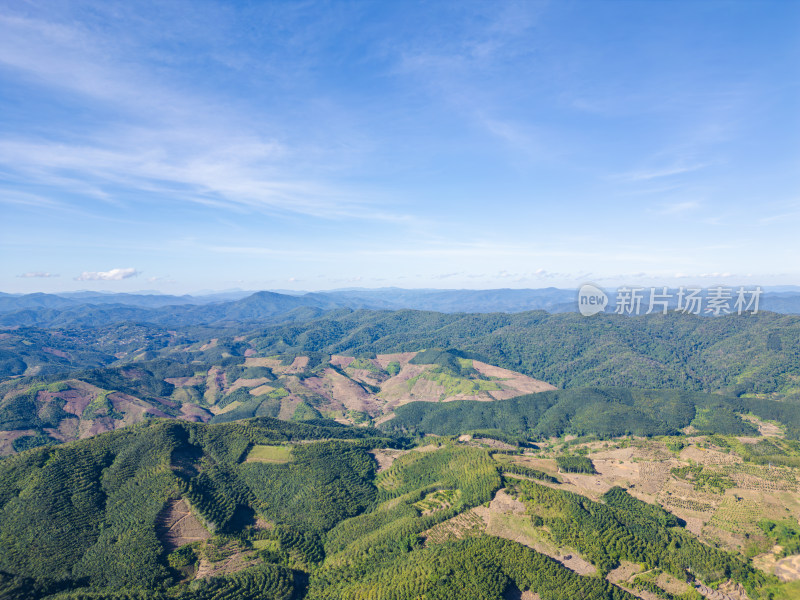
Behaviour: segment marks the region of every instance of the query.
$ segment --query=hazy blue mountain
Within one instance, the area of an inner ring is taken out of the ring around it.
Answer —
[[[439,312],[522,312],[532,310],[545,310],[549,312],[567,312],[576,310],[575,300],[576,290],[551,288],[538,289],[502,289],[480,290],[405,289],[397,288],[339,290],[325,293],[332,297],[344,299],[351,308],[402,309],[429,310]]]
[[[182,304],[150,308],[123,304],[85,304],[69,305],[59,309],[47,307],[33,307],[0,314],[0,327],[44,327],[48,328],[79,327],[96,327],[123,322],[148,323],[171,327],[182,327],[198,325],[253,322],[268,322],[274,317],[287,314],[300,308],[305,310],[286,319],[291,320],[317,317],[322,311],[341,307],[345,304],[323,295],[288,296],[271,292],[258,292],[240,300],[199,305],[191,304]]]
[[[462,290],[383,288],[379,289],[353,289],[291,294],[268,291],[257,292],[234,300],[228,298],[244,292],[233,292],[203,296],[175,296],[155,294],[117,294],[90,292],[55,294],[0,295],[0,327],[93,327],[128,321],[174,327],[249,322],[271,322],[297,310],[286,320],[293,321],[316,317],[320,312],[339,308],[379,310],[420,310],[447,313],[515,313],[540,310],[553,314],[577,311],[576,290],[554,288],[528,289]],[[762,294],[759,310],[785,314],[800,314],[800,292],[782,289],[778,291],[767,290]],[[641,314],[647,312],[648,292],[643,293]],[[670,309],[675,309],[677,300],[674,296],[669,303]],[[613,296],[611,292],[612,302],[605,312],[613,312]]]

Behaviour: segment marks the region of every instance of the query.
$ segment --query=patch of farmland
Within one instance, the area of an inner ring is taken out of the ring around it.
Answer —
[[[751,534],[758,530],[756,524],[762,515],[762,508],[755,500],[734,495],[725,496],[709,522],[711,526],[736,534]]]
[[[456,504],[461,495],[460,490],[438,490],[427,495],[421,500],[413,504],[423,515],[425,515],[447,509]]]
[[[467,537],[479,535],[485,531],[486,524],[478,509],[472,509],[436,525],[420,535],[426,540],[426,544],[436,544],[451,540],[460,539]]]
[[[645,494],[657,495],[664,487],[666,483],[671,477],[671,469],[678,465],[677,461],[671,460],[665,460],[657,462],[652,462],[648,461],[639,463],[639,478],[636,484],[637,490]]]
[[[292,458],[291,454],[292,450],[291,446],[281,445],[255,445],[247,455],[246,462],[264,462],[281,464],[291,462]]]
[[[702,448],[695,445],[691,445],[680,452],[680,460],[686,462],[693,462],[705,465],[733,465],[742,463],[744,459],[733,453],[726,453]]]
[[[767,491],[776,491],[781,490],[796,491],[798,486],[795,469],[789,467],[765,465],[759,465],[748,463],[744,463],[728,470],[730,476],[739,488]]]

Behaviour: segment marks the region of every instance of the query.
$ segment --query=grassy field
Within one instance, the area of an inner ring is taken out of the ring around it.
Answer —
[[[292,447],[281,445],[277,446],[267,445],[257,445],[252,448],[247,457],[247,462],[258,462],[281,463],[286,463],[291,462],[291,458]]]

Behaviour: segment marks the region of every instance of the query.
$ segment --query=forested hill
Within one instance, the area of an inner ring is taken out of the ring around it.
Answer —
[[[723,392],[732,394],[759,393],[800,394],[800,317],[770,313],[714,318],[677,314],[628,317],[601,314],[587,319],[579,315],[532,312],[512,314],[452,314],[412,311],[353,311],[342,309],[300,323],[265,326],[249,324],[226,328],[182,328],[126,323],[99,328],[83,327],[64,329],[17,328],[0,333],[0,377],[62,373],[101,365],[118,366],[141,360],[163,359],[181,364],[197,361],[205,363],[227,357],[326,354],[361,356],[436,348],[456,349],[465,358],[474,358],[546,381],[560,388],[597,387],[669,388]]]
[[[741,418],[740,414],[754,414],[765,420],[777,421],[786,427],[786,437],[800,441],[800,404],[793,402],[779,402],[754,398],[737,398],[711,394],[674,390],[584,389],[548,391],[490,403],[469,401],[442,403],[417,402],[398,407],[394,418],[380,426],[387,431],[413,435],[420,434],[455,435],[470,431],[491,432],[501,438],[537,439],[567,435],[597,436],[605,439],[628,435],[644,436],[679,435],[689,426],[698,434],[717,434],[743,436],[758,435],[757,428]]]
[[[578,310],[576,290],[555,288],[462,290],[385,288],[381,289],[358,289],[300,293],[256,292],[233,292],[193,296],[175,296],[147,293],[136,294],[84,292],[53,294],[36,293],[11,295],[0,292],[0,326],[31,326],[48,327],[103,326],[131,320],[149,323],[176,326],[207,325],[240,321],[266,321],[309,317],[334,308],[389,310],[418,310],[448,313],[512,313],[541,310],[551,313],[574,312]],[[760,310],[787,314],[800,314],[800,291],[796,288],[766,290],[760,297]],[[669,309],[676,309],[674,297]],[[605,310],[613,313],[613,304]]]
[[[322,417],[349,423],[365,424],[385,418],[398,406],[415,400],[436,401],[475,399],[490,401],[550,389],[551,385],[498,367],[436,351],[382,355],[371,359],[329,355],[256,357],[222,356],[227,344],[221,350],[211,343],[201,345],[202,351],[182,356],[183,360],[138,360],[124,366],[83,370],[63,375],[55,374],[10,379],[0,384],[0,456],[40,445],[88,437],[154,417],[169,417],[193,421],[227,422],[257,416],[277,417],[287,420],[305,420]]]
[[[342,427],[331,423],[295,424],[260,418],[248,422],[212,425],[156,420],[61,446],[38,448],[0,461],[0,596],[6,600],[418,600],[500,600],[530,590],[543,600],[634,600],[625,587],[663,591],[663,577],[614,584],[610,573],[625,561],[669,573],[668,588],[691,600],[698,598],[685,581],[744,586],[752,600],[766,600],[780,586],[776,578],[757,571],[744,556],[704,544],[673,515],[614,486],[591,499],[574,492],[573,474],[548,475],[514,461],[539,460],[546,467],[553,459],[499,451],[473,441],[441,440],[418,445],[368,428]],[[675,463],[695,468],[689,460]]]
[[[469,356],[540,379],[561,388],[592,387],[670,388],[733,393],[769,393],[800,394],[800,317],[770,313],[712,318],[678,314],[626,317],[615,315],[598,315],[588,318],[575,314],[549,314],[541,311],[513,314],[448,314],[412,311],[357,311],[330,315],[304,324],[272,327],[246,336],[249,344],[260,354],[315,351],[351,355],[419,350],[427,348],[454,348]]]

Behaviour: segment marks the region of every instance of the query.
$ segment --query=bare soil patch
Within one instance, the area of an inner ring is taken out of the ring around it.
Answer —
[[[123,421],[117,421],[109,417],[100,417],[93,420],[81,420],[79,424],[78,437],[80,439],[84,439],[102,433],[112,431],[117,428]]]
[[[280,359],[269,357],[246,357],[245,362],[245,367],[256,367],[254,366],[268,367],[273,370],[283,368]]]
[[[264,385],[271,380],[265,377],[259,378],[239,378],[235,381],[233,383],[227,391],[231,393],[237,389],[244,387],[249,388],[255,388]]]
[[[74,389],[67,390],[59,393],[59,397],[63,398],[66,402],[63,410],[80,417],[86,408],[91,402],[102,390],[89,384],[84,384]]]
[[[220,548],[215,549],[213,553],[215,560],[211,561],[207,555],[200,558],[197,572],[195,578],[201,579],[234,573],[254,565],[260,562],[255,553],[246,551],[236,542],[229,542]]]
[[[711,600],[748,600],[746,593],[743,597],[737,588],[733,587],[728,587],[726,588],[721,585],[717,590],[710,588],[699,582],[695,582],[694,589],[702,595]],[[744,593],[744,589],[740,592]]]
[[[781,427],[773,423],[766,422],[753,415],[745,415],[741,415],[742,419],[756,426],[761,435],[767,437],[778,437],[783,436],[783,431]]]
[[[524,504],[500,489],[488,507],[479,507],[472,509],[481,516],[487,524],[486,533],[521,543],[553,558],[580,575],[594,575],[597,571],[595,566],[581,557],[578,553],[569,548],[560,547],[552,541],[544,528],[534,527],[529,516],[525,512]]]
[[[181,415],[178,419],[194,422],[207,422],[212,417],[212,413],[203,408],[189,403],[186,403],[181,405]]]
[[[283,373],[286,374],[293,374],[305,371],[309,363],[309,356],[297,356],[289,366],[284,368]]]
[[[165,378],[165,382],[169,383],[177,387],[184,387],[198,385],[204,381],[204,377],[200,376],[193,376],[191,377],[185,377]]]
[[[208,372],[206,379],[206,389],[204,394],[204,398],[207,403],[211,405],[215,404],[218,398],[218,395],[224,391],[226,383],[226,376],[224,371],[217,367],[211,367]]]
[[[495,366],[479,361],[473,360],[473,368],[486,377],[490,377],[497,378],[504,387],[506,386],[510,389],[499,391],[491,391],[490,394],[496,399],[505,399],[513,397],[517,395],[553,390],[558,389],[549,383],[526,376],[522,374]]]
[[[800,555],[794,555],[778,560],[775,565],[774,570],[775,575],[782,581],[786,582],[791,581],[800,580]]]
[[[70,441],[77,438],[79,427],[79,419],[75,418],[64,418],[59,424],[58,428],[45,428],[44,431],[52,438],[62,442]]]
[[[267,394],[276,389],[274,386],[265,384],[255,388],[250,389],[250,394],[254,396],[258,396],[260,395]]]
[[[202,524],[198,518],[193,515],[188,504],[184,498],[176,500],[170,500],[159,515],[157,521],[157,532],[159,539],[166,549],[170,552],[186,544],[209,539],[211,535]]]
[[[324,369],[322,377],[314,377],[306,379],[300,384],[306,389],[329,400],[329,404],[326,408],[330,410],[337,410],[346,409],[365,412],[371,416],[382,414],[382,402],[368,392],[360,385],[332,368]]]
[[[509,495],[505,490],[501,489],[496,494],[489,507],[490,510],[498,512],[503,512],[524,514],[526,509],[524,503]]]
[[[16,430],[12,431],[0,431],[0,456],[5,456],[15,453],[12,445],[15,440],[21,437],[36,434],[36,430]]]
[[[778,559],[777,556],[782,550],[781,546],[775,544],[771,551],[755,556],[752,560],[753,566],[768,574],[774,574],[774,570]]]
[[[115,411],[126,414],[123,420],[124,425],[134,424],[144,419],[146,415],[162,418],[169,418],[168,414],[146,402],[133,396],[119,392],[115,392],[108,395],[107,399]]]
[[[300,403],[304,400],[296,395],[292,394],[282,399],[280,410],[278,416],[279,419],[289,421],[291,420]]]
[[[680,454],[680,460],[686,462],[692,461],[706,465],[732,465],[744,462],[740,457],[732,453],[728,454],[712,450],[702,448],[693,445],[682,450]]]
[[[633,576],[641,571],[641,566],[637,564],[626,561],[621,561],[620,566],[610,571],[606,578],[610,582],[616,584],[629,581]]]
[[[216,346],[218,341],[218,339],[217,338],[213,338],[207,343],[201,346],[200,345],[199,351],[203,351],[208,350]]]
[[[429,452],[438,450],[439,446],[434,444],[427,444],[429,445],[415,447],[410,451],[417,452]]]
[[[330,356],[330,364],[343,368],[347,368],[355,359],[355,358],[351,356],[335,355]]]
[[[628,447],[624,448],[616,448],[595,453],[591,455],[593,462],[596,460],[617,460],[630,461],[633,457],[634,453],[636,449],[632,447]]]
[[[378,465],[377,474],[391,467],[394,461],[401,456],[408,453],[408,450],[382,449],[376,449],[369,452],[375,458]]]
[[[409,361],[417,355],[417,352],[405,352],[403,353],[381,354],[377,355],[376,360],[377,364],[383,369],[386,369],[389,363],[393,362],[397,362],[402,366],[407,365]]]
[[[61,358],[70,359],[69,355],[64,351],[49,347],[42,347],[43,351]]]

